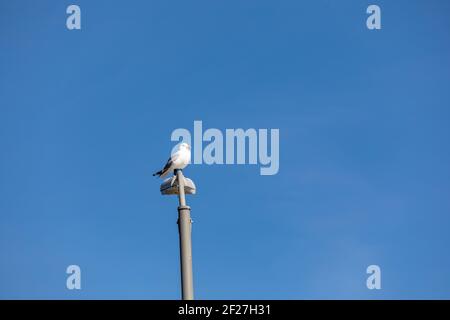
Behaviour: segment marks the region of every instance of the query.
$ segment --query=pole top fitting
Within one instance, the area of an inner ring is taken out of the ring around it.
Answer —
[[[177,175],[168,178],[164,180],[160,187],[161,194],[166,195],[180,194],[179,193],[179,183]],[[185,194],[195,194],[196,192],[196,187],[193,181],[190,179],[183,176],[182,178],[184,187]]]

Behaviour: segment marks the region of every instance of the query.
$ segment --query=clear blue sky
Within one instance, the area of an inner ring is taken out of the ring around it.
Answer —
[[[178,299],[180,290],[176,198],[159,195],[159,180],[150,175],[165,162],[174,143],[169,140],[172,130],[182,127],[192,130],[194,120],[202,120],[205,128],[280,128],[280,172],[275,176],[261,176],[257,165],[190,165],[184,172],[197,183],[198,194],[188,199],[193,215],[193,252],[196,299],[240,298],[271,299],[340,298],[450,298],[450,125],[450,1],[260,1],[194,1],[12,1],[0,0],[0,298],[103,298]],[[366,27],[366,7],[374,2],[382,8],[382,30],[370,32]],[[77,263],[82,269],[82,291],[66,290],[66,266]],[[82,9],[82,31],[66,30],[66,7],[74,2]],[[382,267],[382,290],[366,289],[366,268],[373,263]]]

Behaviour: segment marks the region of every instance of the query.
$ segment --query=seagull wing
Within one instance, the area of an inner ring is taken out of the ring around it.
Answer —
[[[157,176],[163,177],[167,175],[171,170],[172,167],[174,163],[179,157],[179,152],[175,152],[168,160],[163,169],[153,174],[153,176],[159,175]]]

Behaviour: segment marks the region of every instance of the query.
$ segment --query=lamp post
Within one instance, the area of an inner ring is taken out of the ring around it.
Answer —
[[[186,203],[185,194],[195,194],[196,190],[194,183],[189,179],[184,177],[181,169],[176,169],[174,172],[174,176],[165,180],[162,184],[160,190],[163,195],[178,194],[179,203],[178,210],[178,221],[177,221],[179,233],[180,251],[181,280],[182,292],[182,300],[194,300],[193,285],[192,256],[192,243],[191,239],[192,221],[190,215],[190,208]]]

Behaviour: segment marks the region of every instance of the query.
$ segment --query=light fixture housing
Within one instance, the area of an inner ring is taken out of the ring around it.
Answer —
[[[178,189],[178,181],[176,175],[171,177],[164,180],[160,187],[160,191],[162,195],[176,195],[179,193]],[[185,194],[195,194],[196,192],[196,187],[194,183],[191,179],[184,177],[183,176],[184,182],[184,186]]]

